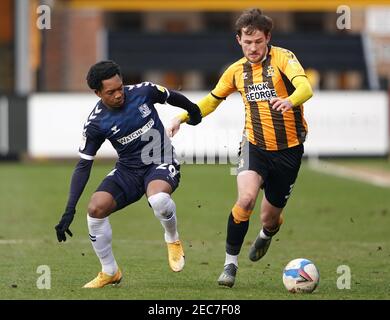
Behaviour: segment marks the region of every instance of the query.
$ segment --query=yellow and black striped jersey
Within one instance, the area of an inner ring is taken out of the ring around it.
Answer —
[[[306,76],[303,68],[295,56],[291,51],[279,47],[269,46],[267,56],[262,62],[255,64],[248,61],[245,57],[230,65],[221,77],[217,85],[212,91],[213,95],[220,98],[224,98],[236,91],[239,91],[243,99],[245,106],[245,123],[244,134],[250,142],[265,150],[275,151],[292,147],[304,142],[308,131],[307,124],[304,118],[304,112],[303,105],[295,106],[283,114],[280,112],[272,109],[269,101],[274,97],[286,98],[293,93],[295,89],[292,83],[293,79],[298,76]]]

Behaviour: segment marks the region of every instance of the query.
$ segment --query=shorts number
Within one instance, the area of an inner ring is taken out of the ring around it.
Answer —
[[[171,175],[174,176],[177,174],[177,171],[175,167],[171,164],[164,163],[160,165],[155,169],[162,169],[164,170],[168,169]]]

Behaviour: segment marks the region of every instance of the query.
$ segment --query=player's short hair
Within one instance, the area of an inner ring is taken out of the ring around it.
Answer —
[[[267,37],[269,33],[273,27],[273,22],[271,18],[263,14],[261,10],[256,8],[252,8],[244,11],[237,20],[235,25],[236,27],[237,36],[241,37],[243,29],[245,27],[245,33],[250,35],[256,30],[263,31]]]
[[[100,91],[103,85],[102,81],[113,77],[116,75],[122,77],[119,65],[114,62],[115,61],[108,60],[104,61],[101,61],[91,66],[88,72],[86,79],[89,87],[94,90]]]

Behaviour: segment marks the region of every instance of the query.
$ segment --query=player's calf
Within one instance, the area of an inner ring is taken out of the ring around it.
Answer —
[[[168,193],[160,192],[149,197],[148,199],[149,203],[153,210],[155,215],[160,221],[165,231],[164,236],[167,244],[168,254],[168,260],[170,268],[175,272],[179,272],[184,268],[185,262],[185,257],[183,247],[179,239],[179,235],[177,230],[176,211],[176,207],[174,202]]]
[[[155,215],[160,221],[165,231],[164,237],[167,243],[173,243],[179,240],[179,236],[177,230],[176,211],[176,207],[174,202],[169,194],[162,192],[158,193],[148,197],[148,201],[153,210]]]

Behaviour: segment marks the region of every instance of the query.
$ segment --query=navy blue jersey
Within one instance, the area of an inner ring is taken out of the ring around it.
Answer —
[[[119,157],[118,162],[126,167],[137,168],[154,163],[173,163],[174,151],[169,138],[166,134],[162,123],[154,106],[155,103],[159,103],[164,104],[169,96],[169,92],[166,88],[147,82],[124,87],[125,100],[123,106],[116,108],[108,108],[100,100],[90,114],[84,126],[83,135],[83,141],[79,149],[81,158],[89,160],[93,160],[96,153],[104,141],[108,139],[116,151]]]

